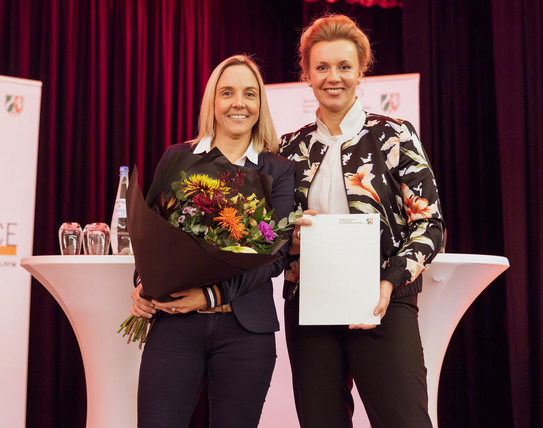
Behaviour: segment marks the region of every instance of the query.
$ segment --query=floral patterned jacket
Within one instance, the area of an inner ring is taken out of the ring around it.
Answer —
[[[345,189],[351,213],[376,213],[380,215],[381,237],[381,279],[390,281],[394,285],[393,299],[418,293],[422,290],[422,273],[442,247],[444,225],[435,178],[420,141],[413,126],[408,122],[368,113],[364,125],[354,138],[341,145],[341,157]],[[309,189],[329,146],[318,141],[316,136],[317,124],[313,123],[281,137],[279,154],[295,162],[296,168],[296,186],[295,197],[298,208],[307,209]],[[297,290],[299,279],[298,261],[296,256],[289,263],[285,272],[285,287],[283,293],[285,298],[291,298]]]

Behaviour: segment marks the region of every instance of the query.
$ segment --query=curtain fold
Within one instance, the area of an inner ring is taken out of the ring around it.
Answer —
[[[494,86],[492,44],[492,23],[490,2],[472,2],[468,0],[458,0],[454,2],[434,2],[430,0],[409,0],[404,2],[404,54],[407,72],[421,72],[421,137],[431,157],[438,182],[447,230],[447,252],[505,255],[503,240],[500,166],[503,161],[497,148],[498,141]],[[509,351],[505,323],[505,283],[503,275],[492,283],[469,308],[452,337],[442,368],[438,406],[440,427],[513,426],[510,402]]]
[[[403,0],[343,0],[344,1],[349,4],[357,4],[364,7],[371,7],[375,6],[384,8],[403,7]],[[307,3],[312,3],[320,1],[325,1],[329,3],[334,3],[342,1],[342,0],[303,0]]]
[[[539,188],[543,178],[540,166],[543,161],[542,139],[543,97],[543,36],[540,30],[543,20],[543,8],[539,0],[524,0],[517,2],[483,1],[433,2],[429,0],[408,0],[403,3],[406,71],[421,71],[421,110],[423,140],[433,154],[449,235],[448,251],[502,254],[509,258],[511,267],[474,302],[453,335],[444,363],[440,385],[439,410],[441,426],[502,426],[529,427],[542,425],[542,319],[543,299],[540,291],[543,279],[541,265],[543,229],[541,218],[543,195]]]
[[[0,0],[0,74],[39,80],[43,82],[36,205],[34,254],[58,254],[57,230],[63,221],[76,221],[83,225],[95,221],[110,222],[119,174],[119,166],[137,164],[144,184],[150,184],[158,160],[168,145],[194,136],[199,100],[211,68],[209,37],[210,0],[119,1],[25,0],[15,2]],[[37,282],[33,281],[31,307],[27,419],[27,427],[84,427],[86,407],[85,382],[81,359],[74,334],[66,318],[52,297]]]
[[[543,37],[541,30],[543,23],[543,6],[539,0],[523,0],[515,2],[492,1],[492,9],[494,40],[493,46],[495,61],[494,73],[496,93],[499,143],[498,148],[503,159],[508,159],[501,166],[503,201],[503,227],[505,234],[505,250],[512,267],[507,273],[507,326],[511,358],[510,369],[512,380],[512,399],[515,427],[541,426],[543,419],[543,374],[541,357],[543,353],[543,294],[541,290],[543,283],[543,272],[541,261],[543,250],[543,224],[542,220],[543,194],[541,189],[543,156]]]

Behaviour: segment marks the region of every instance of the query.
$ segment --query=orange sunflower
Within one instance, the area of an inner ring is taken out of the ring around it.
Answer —
[[[226,207],[219,212],[220,215],[214,218],[213,221],[218,221],[221,226],[227,228],[229,231],[230,235],[235,241],[239,242],[244,235],[246,235],[246,231],[245,227],[242,222],[243,217],[239,215],[236,209],[231,207]]]

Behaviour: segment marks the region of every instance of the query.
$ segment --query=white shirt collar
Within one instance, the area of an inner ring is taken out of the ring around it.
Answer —
[[[333,140],[346,141],[354,137],[362,128],[366,119],[366,114],[358,97],[353,105],[346,114],[341,123],[340,127],[342,134]],[[317,117],[317,137],[320,137],[319,140],[327,144],[328,141],[333,138],[325,124]]]
[[[254,164],[258,166],[258,155],[259,155],[254,146],[252,139],[249,145],[243,156],[238,159],[233,163],[239,166],[244,166],[246,158]],[[208,153],[211,149],[212,137],[206,137],[198,142],[193,152],[193,153],[197,154],[202,153]]]
[[[211,145],[212,139],[210,136],[199,141],[194,150],[193,153],[197,154],[204,153],[208,153],[211,149]]]

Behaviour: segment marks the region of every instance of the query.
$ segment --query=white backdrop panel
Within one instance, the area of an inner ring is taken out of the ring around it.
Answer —
[[[361,100],[363,108],[367,111],[410,121],[418,132],[420,123],[419,108],[419,85],[420,77],[419,73],[384,76],[365,77],[362,82],[357,88],[357,95]],[[286,83],[266,85],[266,93],[275,127],[278,135],[294,131],[304,125],[315,121],[315,112],[318,106],[312,90],[305,82]]]
[[[0,296],[0,341],[2,348],[0,355],[0,427],[24,428],[26,421],[26,402],[28,339],[30,301],[30,275],[19,264],[21,257],[32,256],[37,160],[37,149],[42,82],[0,76]]]

